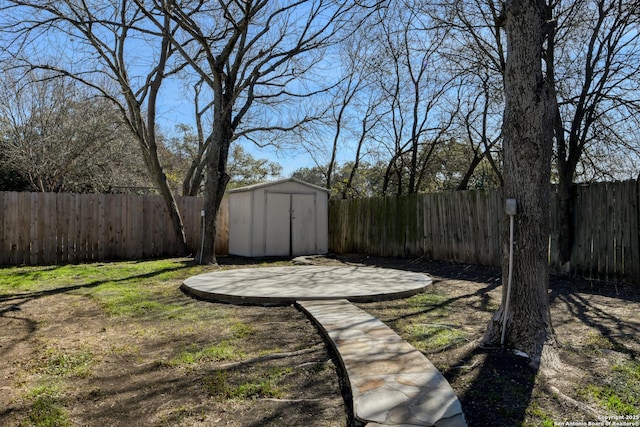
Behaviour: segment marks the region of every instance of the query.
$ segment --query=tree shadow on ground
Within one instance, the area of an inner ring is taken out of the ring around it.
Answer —
[[[35,320],[21,315],[22,310],[22,306],[32,301],[49,296],[71,293],[78,290],[94,288],[107,283],[120,283],[138,279],[139,280],[151,278],[169,272],[185,269],[190,267],[190,262],[186,261],[175,267],[165,268],[142,274],[128,276],[114,279],[96,280],[86,283],[81,283],[74,285],[61,286],[39,291],[27,292],[19,292],[0,295],[0,319],[12,320],[22,322],[26,327],[19,329],[25,333],[11,336],[0,348],[0,358],[6,354],[16,345],[20,342],[28,340],[38,327]],[[54,270],[62,266],[47,268],[47,270]]]
[[[97,280],[87,283],[81,283],[76,285],[62,286],[40,291],[16,293],[11,293],[0,296],[0,304],[10,302],[13,309],[8,309],[5,307],[0,307],[0,316],[3,311],[15,311],[17,307],[25,303],[42,297],[66,293],[81,289],[88,289],[100,286],[106,283],[115,283],[124,282],[136,279],[142,279],[151,278],[169,272],[182,270],[190,267],[190,262],[185,261],[180,266],[161,269],[147,273],[129,276],[117,279]],[[54,269],[60,267],[55,267],[48,270]]]
[[[475,346],[457,359],[455,366],[441,372],[450,383],[457,383],[456,390],[469,426],[509,426],[522,425],[526,417],[526,412],[533,395],[538,371],[529,365],[529,359],[517,356],[511,351],[503,349],[494,349],[488,350]],[[467,377],[470,372],[473,381],[458,380],[458,375]]]
[[[525,420],[527,408],[534,392],[537,370],[529,366],[529,360],[504,349],[485,349],[478,347],[478,340],[458,348],[444,348],[450,352],[453,360],[448,361],[448,369],[440,370],[447,380],[454,386],[469,426],[508,426],[521,425]],[[464,265],[437,261],[386,259],[366,257],[347,257],[348,262],[379,267],[394,268],[427,274],[433,279],[433,284],[446,286],[449,281],[466,281],[484,284],[481,288],[474,287],[470,292],[445,297],[424,307],[408,309],[408,303],[397,302],[398,312],[383,320],[392,325],[404,321],[411,321],[427,314],[437,318],[444,310],[454,310],[461,304],[483,312],[492,312],[492,299],[489,294],[501,285],[501,272],[499,268],[474,265]]]
[[[552,276],[549,296],[551,304],[567,315],[579,320],[584,325],[590,328],[594,331],[592,339],[600,340],[599,344],[607,349],[625,354],[633,360],[637,359],[640,346],[640,321],[636,317],[630,318],[622,318],[621,314],[627,312],[629,303],[640,303],[640,286],[628,283],[598,281],[558,276]],[[562,327],[562,322],[554,323],[555,328]]]
[[[446,352],[429,356],[440,360],[441,372],[454,387],[459,397],[469,426],[505,426],[522,425],[530,416],[536,405],[530,408],[531,401],[549,398],[547,379],[538,379],[539,372],[528,365],[528,360],[503,349],[484,349],[477,346],[484,325],[479,325],[475,341],[458,348],[445,348]],[[640,322],[629,315],[629,303],[640,303],[640,289],[637,285],[620,283],[588,280],[551,274],[549,296],[555,330],[569,335],[577,329],[594,331],[592,339],[597,342],[595,352],[603,349],[625,354],[635,361],[640,347]],[[398,313],[391,313],[384,321],[391,324],[404,321],[413,321],[426,313],[436,319],[440,313],[454,312],[462,307],[473,307],[474,313],[483,312],[484,319],[497,308],[496,291],[501,283],[501,272],[500,268],[419,260],[385,259],[364,256],[336,257],[352,264],[392,268],[425,273],[432,277],[434,285],[445,290],[443,299],[424,307],[409,309],[408,303],[398,303]],[[446,285],[456,281],[467,281],[476,283],[468,293],[463,291],[447,296]],[[583,350],[583,344],[578,344],[577,351]],[[446,315],[438,322],[448,322]],[[575,407],[569,406],[566,411],[575,411]],[[587,365],[573,366],[582,370]],[[572,360],[563,362],[573,365]],[[493,297],[488,296],[493,291]]]

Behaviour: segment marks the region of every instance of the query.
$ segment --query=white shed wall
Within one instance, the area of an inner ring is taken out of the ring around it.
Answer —
[[[289,180],[247,187],[229,193],[230,208],[229,254],[258,257],[265,256],[288,256],[291,248],[292,255],[325,254],[328,250],[328,193],[322,189],[293,180]]]
[[[251,246],[252,240],[252,220],[253,192],[234,193],[233,197],[229,197],[229,253],[242,256],[252,256],[252,250]]]

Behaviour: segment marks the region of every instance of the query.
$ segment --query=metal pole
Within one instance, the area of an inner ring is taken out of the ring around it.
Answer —
[[[507,292],[504,312],[502,324],[501,342],[501,346],[504,347],[509,307],[512,281],[513,263],[514,226],[514,218],[517,208],[516,199],[507,199],[505,208],[506,212],[509,216],[510,220],[509,241],[510,245],[509,252],[508,277],[507,284]]]
[[[202,264],[203,253],[205,234],[205,211],[201,209],[201,219],[202,217],[201,226],[202,231],[201,244],[200,253],[199,264]]]

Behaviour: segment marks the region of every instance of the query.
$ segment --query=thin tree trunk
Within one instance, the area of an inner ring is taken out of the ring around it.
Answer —
[[[359,165],[362,146],[364,142],[367,131],[367,119],[368,118],[364,117],[361,123],[362,129],[358,143],[353,166],[350,172],[349,177],[345,186],[342,192],[342,199],[347,199],[352,188],[353,182],[355,178]]]
[[[170,41],[167,37],[163,37],[162,42],[161,52],[156,71],[151,80],[149,86],[149,94],[146,114],[147,118],[146,132],[142,133],[146,135],[146,143],[148,150],[145,154],[149,154],[149,158],[147,163],[150,168],[160,192],[167,206],[171,222],[178,241],[180,254],[187,255],[187,249],[186,236],[183,223],[176,200],[170,188],[158,156],[158,151],[156,131],[156,110],[158,94],[164,78],[164,72],[171,51],[170,46]],[[145,128],[139,103],[137,99],[131,97],[131,93],[128,102],[134,115],[139,117],[138,125],[140,133]],[[168,31],[170,27],[170,17],[164,16],[164,30]],[[124,57],[119,58],[124,64]]]
[[[152,172],[155,182],[158,187],[160,194],[164,200],[168,210],[171,223],[174,231],[177,236],[177,240],[179,247],[179,251],[181,255],[187,255],[188,248],[186,242],[186,236],[183,223],[177,202],[170,188],[167,180],[162,168],[159,163],[154,161],[152,167]]]
[[[574,240],[574,234],[573,211],[572,207],[574,202],[574,190],[571,178],[566,176],[566,171],[559,170],[558,194],[559,206],[558,205],[559,224],[558,237],[560,262],[563,272],[569,272],[571,267],[570,264]]]
[[[474,157],[462,179],[455,190],[460,191],[468,190],[469,182],[475,170],[482,160],[484,156],[474,153]]]
[[[550,163],[552,150],[553,130],[552,126],[554,115],[549,87],[542,74],[541,63],[547,7],[542,0],[510,0],[505,4],[508,53],[504,81],[506,101],[503,126],[504,138],[504,197],[517,199],[517,213],[515,217],[515,237],[511,291],[506,315],[509,261],[509,228],[507,219],[503,228],[503,285],[502,304],[489,323],[484,339],[484,344],[497,345],[501,343],[502,327],[506,324],[505,346],[528,353],[533,365],[539,366],[542,360],[555,364],[555,335],[551,322],[548,295],[549,274],[548,253],[550,191]]]

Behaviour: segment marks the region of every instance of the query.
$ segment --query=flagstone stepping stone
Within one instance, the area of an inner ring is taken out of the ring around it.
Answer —
[[[454,391],[444,377],[426,357],[379,320],[345,300],[298,301],[297,305],[316,322],[336,352],[350,383],[355,418],[370,427],[383,426],[414,426],[467,427],[460,403]]]

